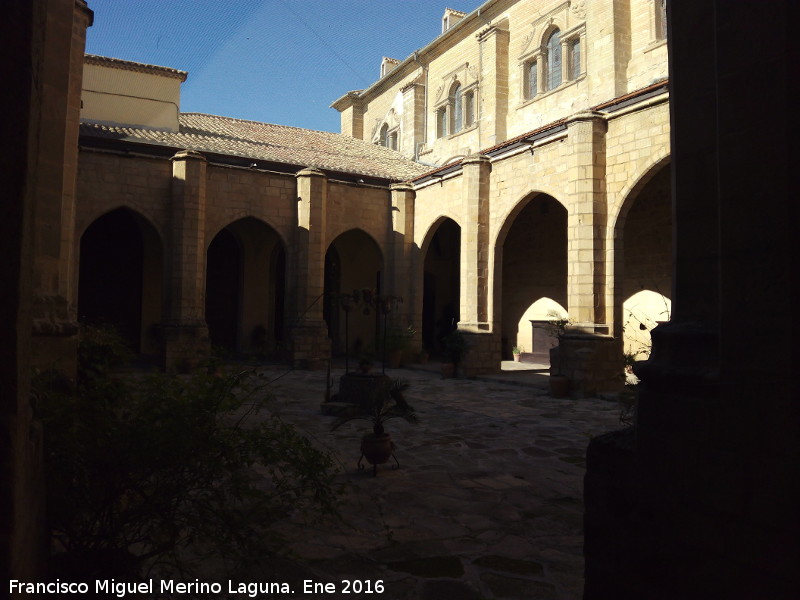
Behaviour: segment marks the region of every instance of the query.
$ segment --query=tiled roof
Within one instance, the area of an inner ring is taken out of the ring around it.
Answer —
[[[84,60],[85,64],[90,64],[109,67],[138,72],[165,75],[179,79],[182,82],[186,80],[188,73],[177,69],[124,60],[116,58],[102,56],[89,54],[84,54]]]
[[[400,181],[410,180],[431,169],[405,158],[398,152],[340,134],[197,113],[182,113],[179,117],[179,132],[172,132],[90,123],[81,123],[81,135],[89,137],[122,140],[131,143],[157,144],[182,149],[241,157],[302,167],[313,167],[323,170]]]

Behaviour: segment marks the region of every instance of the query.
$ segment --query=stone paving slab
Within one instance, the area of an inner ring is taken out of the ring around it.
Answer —
[[[320,405],[325,393],[325,372],[289,372],[269,385],[276,398],[270,408],[295,425],[336,456],[343,470],[337,478],[348,486],[343,511],[345,523],[332,523],[310,529],[300,521],[288,520],[277,527],[290,543],[291,558],[337,582],[343,579],[383,580],[384,594],[362,596],[395,600],[470,599],[578,600],[583,588],[582,527],[585,450],[590,438],[619,427],[620,404],[601,399],[552,399],[538,380],[531,386],[492,380],[443,379],[432,371],[396,369],[386,373],[410,382],[405,398],[417,411],[421,424],[414,426],[397,419],[386,424],[395,441],[400,470],[380,465],[377,477],[357,469],[360,436],[368,431],[366,423],[354,422],[330,432],[334,417],[321,414]],[[341,371],[333,371],[332,380],[337,382]],[[266,373],[268,378],[281,375],[275,370]]]

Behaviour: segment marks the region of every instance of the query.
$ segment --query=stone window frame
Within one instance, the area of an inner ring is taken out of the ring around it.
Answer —
[[[378,135],[374,142],[377,145],[383,146],[395,150],[399,150],[400,132],[400,128],[399,124],[391,128],[388,122],[384,121],[378,129]]]
[[[562,85],[582,78],[586,73],[586,48],[587,50],[585,23],[579,25],[561,33],[562,57]],[[577,73],[575,70],[575,43],[579,43],[578,64]]]
[[[446,104],[435,109],[436,139],[448,136],[448,125],[449,121],[448,112],[448,105]]]
[[[521,96],[525,100],[534,100],[539,94],[539,73],[541,58],[541,54],[537,52],[534,56],[523,62],[523,71],[522,82],[523,88]],[[532,83],[531,73],[534,75]]]
[[[464,99],[463,106],[463,125],[462,130],[467,130],[476,124],[476,114],[477,84],[466,87],[468,88],[462,90],[462,94]]]
[[[448,94],[445,98],[433,107],[436,126],[436,139],[456,136],[475,127],[477,123],[477,115],[478,81],[465,85],[459,79],[454,77],[450,85]],[[455,120],[457,115],[456,105],[457,99],[455,95],[456,89],[460,93],[461,101],[461,122],[456,124]]]
[[[531,51],[522,56],[519,63],[522,73],[520,79],[521,87],[520,92],[521,104],[524,105],[544,97],[578,81],[585,78],[587,68],[586,53],[586,27],[584,22],[567,30],[562,29],[557,22],[551,21],[550,25],[546,28],[541,36],[539,44]],[[559,41],[561,48],[561,83],[553,88],[548,88],[547,77],[547,56],[546,45],[555,31],[559,32]],[[530,88],[530,72],[532,64],[536,65],[537,86],[535,95]],[[579,42],[579,69],[577,73],[573,70],[574,62],[574,56],[573,51],[575,42]]]
[[[651,21],[651,30],[653,43],[665,42],[667,38],[667,24],[666,9],[668,0],[652,0]]]
[[[648,0],[650,3],[649,17],[650,33],[650,42],[644,47],[644,52],[647,53],[667,45],[666,33],[666,12],[668,0]]]

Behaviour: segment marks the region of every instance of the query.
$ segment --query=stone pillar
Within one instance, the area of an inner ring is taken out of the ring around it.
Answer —
[[[571,78],[571,74],[570,70],[571,64],[570,41],[569,41],[561,37],[560,42],[561,53],[562,58],[561,63],[561,79],[562,83],[568,82]]]
[[[425,142],[425,87],[422,83],[412,82],[401,88],[403,100],[403,112],[401,116],[401,130],[399,150],[404,156],[415,159],[417,155],[417,146]]]
[[[418,264],[418,253],[414,243],[415,193],[410,183],[391,184],[392,217],[391,222],[391,259],[387,265],[387,294],[403,297],[403,302],[398,307],[397,313],[391,317],[395,326],[404,328],[410,325],[419,333],[414,340],[413,352],[418,352],[421,348],[422,282],[422,268]]]
[[[464,217],[461,239],[461,278],[460,311],[458,329],[468,338],[469,350],[462,365],[464,374],[469,377],[499,371],[501,362],[499,337],[489,323],[489,238],[490,182],[491,165],[487,156],[474,155],[464,159],[462,168],[464,181],[463,213]]]
[[[172,158],[173,166],[170,263],[168,267],[168,293],[165,319],[163,324],[164,340],[164,362],[167,369],[191,367],[208,356],[210,345],[205,317],[205,275],[206,257],[205,234],[206,182],[207,163],[202,154],[192,151],[180,151]]]
[[[344,135],[348,135],[357,139],[363,139],[364,135],[363,125],[364,121],[364,111],[363,104],[358,91],[351,91],[346,94],[334,102],[331,107],[340,112],[340,132]]]
[[[605,144],[606,122],[600,113],[583,112],[573,116],[568,122],[568,141],[571,145],[569,169],[568,262],[568,309],[570,318],[575,324],[572,335],[564,338],[557,354],[558,364],[551,365],[552,370],[570,378],[572,393],[579,396],[589,396],[601,392],[617,391],[623,384],[622,340],[615,340],[607,335],[605,282],[607,202],[605,184]]]
[[[78,325],[76,312],[77,296],[73,260],[75,245],[75,198],[78,152],[78,135],[86,29],[91,25],[93,15],[83,0],[55,3],[50,16],[44,26],[48,46],[42,65],[42,102],[41,121],[38,133],[38,176],[34,184],[36,191],[34,204],[33,229],[34,256],[32,330],[34,338],[32,358],[34,365],[44,368],[57,368],[71,376],[75,375]]]
[[[508,110],[508,78],[509,32],[504,28],[492,26],[482,31],[478,36],[482,55],[481,60],[482,68],[480,90],[480,102],[476,102],[476,118],[480,124],[480,147],[484,148],[491,147],[507,139],[507,132],[506,121]]]
[[[590,47],[584,45],[582,40],[582,53],[591,60],[592,78],[592,92],[596,97],[615,98],[634,90],[628,89],[628,64],[630,60],[632,48],[631,41],[631,27],[632,23],[631,2],[627,0],[610,0],[603,2],[585,2],[586,22],[590,24]],[[637,16],[633,22],[637,24],[637,34],[641,32],[641,23]],[[644,10],[644,3],[636,5],[638,10]]]
[[[290,318],[289,329],[289,350],[292,362],[295,368],[319,369],[330,357],[330,343],[327,326],[323,319],[324,271],[325,262],[326,242],[327,177],[323,172],[312,168],[306,168],[296,173],[297,187],[297,226],[291,261],[294,273],[290,306],[287,312]]]
[[[743,45],[740,41],[752,31],[751,3],[669,3],[670,92],[675,262],[672,321],[654,329],[652,356],[636,370],[641,379],[635,432],[624,447],[607,435],[594,440],[587,453],[585,540],[586,570],[585,599],[604,598],[629,599],[794,598],[800,588],[800,531],[798,474],[800,470],[800,411],[792,315],[798,302],[797,270],[788,258],[798,254],[796,190],[792,177],[796,144],[789,127],[764,127],[763,115],[789,115],[795,102],[788,83],[796,65],[789,1],[781,0],[760,16],[759,27],[771,32],[756,45]],[[755,84],[763,101],[756,112],[737,81],[740,72],[762,73]],[[767,327],[743,325],[766,314]]]
[[[83,54],[83,39],[93,16],[83,1],[53,0],[46,2],[6,2],[0,24],[0,44],[4,56],[3,71],[4,94],[13,101],[4,103],[4,143],[0,151],[0,187],[3,191],[3,205],[0,223],[0,316],[0,523],[0,572],[4,580],[45,581],[49,542],[46,518],[43,433],[32,404],[31,367],[57,367],[68,374],[74,374],[75,362],[74,312],[69,303],[69,282],[63,277],[70,254],[64,252],[62,234],[71,217],[61,218],[62,203],[74,193],[74,169],[70,177],[68,162],[76,159],[78,137],[70,138],[70,107],[80,100],[80,78],[77,99],[73,98],[75,73],[72,57]],[[9,598],[22,598],[27,594],[13,593]]]
[[[568,308],[571,320],[580,324],[605,323],[605,233],[607,217],[605,178],[605,141],[606,123],[601,114],[586,112],[573,116],[568,122],[568,142],[570,146],[569,174],[568,257]]]

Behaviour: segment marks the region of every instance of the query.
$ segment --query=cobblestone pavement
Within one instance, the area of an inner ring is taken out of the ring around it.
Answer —
[[[591,437],[620,427],[618,403],[599,399],[553,399],[547,395],[545,376],[540,373],[505,373],[489,380],[444,379],[432,371],[397,369],[386,373],[410,382],[406,398],[417,411],[421,424],[412,425],[400,420],[389,421],[386,431],[392,434],[401,468],[394,470],[384,464],[373,479],[371,469],[357,470],[360,436],[369,430],[366,422],[352,422],[331,433],[333,417],[321,415],[320,405],[325,393],[325,372],[291,372],[271,384],[277,412],[336,455],[343,470],[338,479],[349,484],[343,511],[346,524],[331,524],[311,529],[299,522],[284,522],[279,529],[290,541],[291,555],[342,591],[342,580],[361,580],[363,589],[382,580],[383,594],[362,596],[398,600],[520,598],[535,600],[581,599],[583,582],[582,494],[586,447]],[[337,384],[341,369],[331,375]]]

